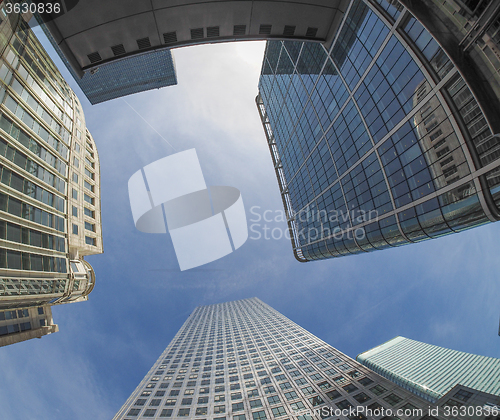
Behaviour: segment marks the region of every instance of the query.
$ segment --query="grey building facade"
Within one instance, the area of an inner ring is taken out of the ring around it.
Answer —
[[[256,298],[252,298],[196,308],[116,415],[113,420],[130,420],[151,418],[237,420],[291,419],[303,420],[325,418],[340,419],[429,420],[444,419],[451,400],[462,388],[455,388],[435,404],[431,404],[367,368],[335,349]],[[500,398],[487,394],[474,393],[469,399],[473,404],[500,403]],[[457,419],[486,419],[486,410],[477,416],[455,415]]]
[[[499,83],[496,72],[485,73],[467,51],[458,59],[453,49],[461,42],[448,37],[444,43],[427,28],[437,31],[436,17],[424,20],[403,2],[380,0],[352,0],[330,48],[320,44],[269,40],[264,58],[257,101],[288,218],[294,252],[298,260],[307,261],[361,253],[422,241],[499,220],[500,179],[498,99],[490,85]]]
[[[457,385],[462,385],[486,393],[500,397],[500,359],[471,354],[441,347],[398,336],[376,347],[358,355],[356,360],[372,370],[431,402],[435,402]],[[464,394],[462,401],[467,401],[468,394]]]
[[[31,16],[7,12],[5,3],[0,6],[0,257],[0,347],[59,331],[52,318],[51,307],[56,304],[85,301],[95,285],[95,274],[84,256],[102,253],[99,160],[95,143],[85,124],[85,120],[79,100],[64,80],[27,24]]]

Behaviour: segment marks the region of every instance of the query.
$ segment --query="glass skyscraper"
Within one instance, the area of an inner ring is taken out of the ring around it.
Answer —
[[[30,16],[6,12],[4,3],[0,8],[0,346],[14,343],[56,332],[59,328],[52,322],[51,305],[87,300],[95,284],[95,274],[84,256],[102,253],[99,160],[95,143],[85,124],[85,119],[80,102],[64,80],[26,23]]]
[[[403,245],[456,232],[498,220],[500,215],[500,139],[496,136],[498,119],[485,114],[485,107],[494,106],[494,102],[481,102],[475,79],[481,79],[481,73],[464,74],[463,67],[459,67],[425,27],[401,2],[382,0],[352,0],[330,49],[319,43],[268,41],[262,68],[257,104],[265,131],[288,219],[295,256],[300,262],[360,253]]]
[[[445,401],[449,405],[461,388],[455,388],[434,405],[382,377],[319,339],[258,299],[252,298],[237,301],[198,307],[192,313],[133,393],[115,416],[113,420],[130,420],[151,418],[235,420],[295,419],[308,420],[313,418],[402,420],[407,419],[431,420],[443,418]],[[488,401],[494,404],[500,403],[500,398],[490,395],[478,395],[476,391],[468,401],[477,404]],[[466,416],[456,415],[456,419],[482,419],[486,416]]]
[[[500,359],[466,353],[412,340],[399,336],[357,356],[356,360],[372,370],[420,396],[434,403],[451,389],[458,384],[500,397]]]

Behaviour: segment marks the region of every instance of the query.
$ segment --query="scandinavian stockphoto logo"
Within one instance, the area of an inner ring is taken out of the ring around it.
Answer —
[[[226,256],[243,245],[248,237],[248,230],[246,216],[242,198],[239,189],[227,186],[213,186],[207,187],[195,149],[190,149],[155,161],[133,174],[128,183],[130,203],[135,225],[138,230],[145,233],[166,233],[165,221],[173,243],[178,262],[182,271],[203,265]]]

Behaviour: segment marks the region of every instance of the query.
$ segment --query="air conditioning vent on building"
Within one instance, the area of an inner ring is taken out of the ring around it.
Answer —
[[[204,28],[199,28],[195,29],[191,29],[191,39],[200,39],[204,38]]]
[[[174,32],[170,32],[166,33],[163,34],[164,42],[167,44],[177,42],[177,36],[175,30]]]
[[[87,56],[90,61],[91,64],[101,61],[102,61],[102,59],[99,53],[100,52],[94,52],[87,55]]]
[[[314,28],[308,27],[306,33],[306,37],[311,38],[315,38],[317,34],[318,28]]]
[[[137,44],[139,49],[145,49],[151,47],[151,43],[149,37],[145,37],[147,38],[144,38],[136,40]]]
[[[117,56],[125,54],[126,52],[124,47],[123,44],[119,44],[119,45],[112,46],[111,48],[114,55],[115,56]]]
[[[233,35],[238,36],[245,35],[246,33],[246,25],[234,25],[233,30]]]
[[[270,35],[271,33],[272,25],[262,24],[261,26],[260,24],[259,34],[266,35]]]
[[[283,36],[288,37],[289,37],[293,36],[295,32],[296,26],[285,25],[283,32]]]
[[[207,38],[212,37],[219,37],[220,35],[219,25],[215,27],[207,27]]]

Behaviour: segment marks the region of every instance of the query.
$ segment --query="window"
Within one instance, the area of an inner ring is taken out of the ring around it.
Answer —
[[[383,399],[391,405],[394,406],[400,402],[401,400],[402,402],[402,398],[397,395],[393,393],[394,394],[389,394],[389,395],[383,398]]]
[[[95,225],[88,222],[85,222],[85,229],[86,229],[93,232],[95,231]]]
[[[259,396],[258,390],[256,389],[252,390],[249,390],[247,394],[249,398],[252,397]]]
[[[225,405],[217,405],[219,406],[214,406],[214,414],[226,413],[225,412]]]
[[[297,401],[299,402],[291,403],[290,406],[294,411],[299,411],[305,408],[305,406],[303,402],[301,401]]]
[[[343,387],[343,388],[347,393],[351,393],[357,390],[358,388],[352,384],[350,384]]]
[[[85,193],[84,194],[84,200],[88,203],[92,205],[94,205],[94,198],[93,198],[89,196]]]
[[[237,384],[231,384],[230,386],[230,390],[237,390],[241,388],[239,383],[235,383]],[[222,388],[224,388],[223,386]]]
[[[169,395],[172,396],[178,396],[180,392],[179,390],[172,390]]]
[[[235,400],[242,399],[242,393],[240,392],[236,392],[238,393],[232,393],[231,396],[231,400]]]
[[[346,400],[342,400],[342,401],[336,403],[336,404],[339,408],[343,410],[344,409],[348,409],[352,407],[353,407],[351,403],[350,402]]]
[[[78,225],[74,224],[73,223],[72,228],[73,234],[78,235]]]
[[[78,194],[77,190],[73,188],[72,191],[72,198],[76,200],[78,199]]]
[[[269,387],[264,387],[263,389],[265,394],[277,393],[276,392],[276,388],[275,390],[274,386],[267,386]]]
[[[171,417],[173,412],[173,410],[171,409],[163,409],[160,415],[160,417]]]
[[[267,419],[267,418],[264,411],[253,412],[252,415],[254,420],[263,420]]]
[[[200,397],[199,396],[198,401],[197,403],[200,404],[207,404],[208,402],[208,397]]]
[[[84,181],[84,187],[92,192],[94,192],[94,186],[89,183],[85,180]]]
[[[361,379],[358,382],[364,386],[371,385],[369,384],[373,383],[373,380],[369,379],[371,378],[365,377]]]
[[[77,207],[73,206],[72,207],[72,214],[74,217],[78,217],[78,211]]]
[[[132,409],[128,412],[127,416],[137,416],[139,414],[140,410],[141,409]]]
[[[308,395],[312,394],[316,392],[311,386],[307,386],[307,387],[301,389],[304,394],[307,395]]]
[[[215,391],[216,393],[223,392],[225,391],[225,387],[224,385],[220,385],[215,387]]]
[[[303,378],[301,378],[294,381],[298,384],[296,385],[300,385],[298,386],[302,385],[307,384],[307,380]]]
[[[273,404],[279,403],[281,402],[279,396],[275,395],[276,396],[271,396],[267,398],[268,402],[268,403],[272,405]]]
[[[79,159],[76,157],[74,157],[73,162],[74,167],[79,168]]]
[[[86,168],[85,169],[85,175],[92,179],[93,181],[94,179],[94,173],[90,171]]]
[[[284,390],[292,388],[291,384],[288,382],[283,382],[285,383],[281,383],[280,386],[281,389]]]
[[[453,397],[461,400],[465,402],[470,399],[473,395],[473,393],[460,389]]]
[[[145,417],[154,417],[155,414],[157,410],[155,409],[146,409],[143,415]]]
[[[165,403],[166,407],[167,406],[175,405],[177,400],[175,399],[167,399]]]
[[[183,398],[181,402],[181,405],[191,405],[193,400],[192,398]]]
[[[91,237],[85,236],[85,242],[86,244],[96,246],[96,239]]]
[[[362,392],[353,397],[354,399],[360,403],[363,403],[371,399],[369,396]]]
[[[198,407],[196,410],[195,416],[196,415],[207,415],[208,409],[208,407]]]
[[[371,388],[371,392],[378,396],[382,394],[387,391],[384,387],[380,385],[376,385],[375,387]]]
[[[78,174],[74,172],[73,171],[72,178],[73,182],[78,183]]]
[[[241,414],[239,415],[235,415],[233,416],[233,420],[246,420],[245,414]]]
[[[235,412],[244,410],[244,406],[243,402],[238,402],[240,403],[236,403],[232,404],[232,411]]]
[[[147,399],[140,399],[136,400],[136,401],[134,405],[137,406],[143,406],[145,404],[146,400]]]
[[[225,395],[217,395],[214,397],[214,401],[217,402],[224,402],[225,400]]]
[[[258,400],[253,400],[249,402],[252,409],[262,407],[262,403],[260,399],[256,399]]]
[[[286,411],[283,406],[278,407],[272,408],[272,412],[274,417],[278,417],[286,415]]]
[[[341,394],[336,390],[332,390],[334,391],[327,392],[326,395],[332,400],[333,400],[341,396]]]
[[[189,416],[190,410],[189,408],[185,408],[183,409],[179,409],[178,416],[181,417],[185,416],[185,417]]]
[[[321,381],[318,385],[321,389],[325,390],[331,388],[331,384],[326,381],[322,382]]]

